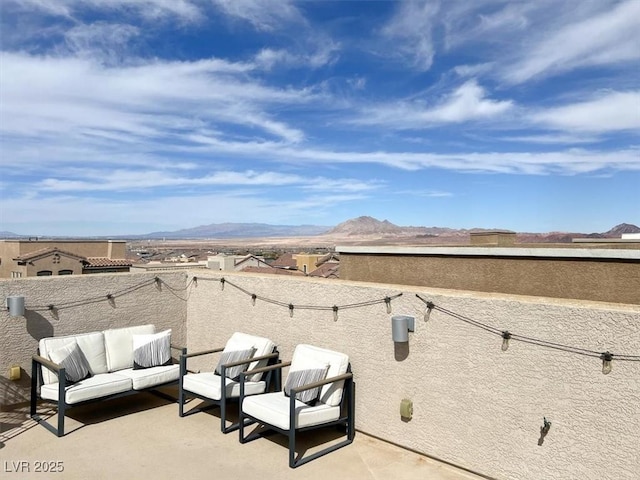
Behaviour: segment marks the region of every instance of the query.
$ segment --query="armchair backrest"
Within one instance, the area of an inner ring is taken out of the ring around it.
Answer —
[[[312,365],[329,365],[326,378],[337,376],[346,373],[349,365],[349,357],[345,354],[315,346],[306,344],[298,344],[295,349],[292,358],[292,363],[289,371],[303,370],[308,368]],[[330,406],[336,406],[340,404],[344,387],[344,381],[340,381],[332,384],[325,385],[321,390],[319,401]]]
[[[276,346],[274,342],[267,338],[247,334],[240,332],[234,332],[225,345],[224,352],[242,350],[246,350],[252,348],[256,349],[254,356],[256,357],[266,355],[273,353]],[[261,360],[250,363],[247,370],[264,367],[268,365],[268,360]],[[263,374],[255,374],[247,377],[247,381],[259,381]]]

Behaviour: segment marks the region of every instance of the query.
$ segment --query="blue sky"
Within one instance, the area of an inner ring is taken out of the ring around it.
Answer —
[[[640,0],[510,1],[503,0],[377,1],[140,0],[1,0],[0,230],[39,235],[124,235],[226,222],[333,225],[364,214],[401,225],[499,228],[535,232],[557,231],[602,232],[623,221],[640,225]]]

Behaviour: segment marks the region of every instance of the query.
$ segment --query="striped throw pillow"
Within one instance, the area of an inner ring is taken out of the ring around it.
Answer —
[[[65,378],[68,383],[75,383],[86,378],[91,376],[88,362],[75,340],[74,342],[64,346],[59,349],[49,352],[49,357],[53,362],[58,364],[65,369]]]
[[[326,376],[328,368],[320,368],[316,369],[308,369],[304,370],[290,371],[285,382],[284,391],[285,396],[289,397],[291,389],[304,386],[319,381],[324,380]],[[296,393],[296,399],[310,405],[315,405],[319,398],[321,390],[321,386]]]
[[[253,347],[245,350],[239,350],[223,352],[215,369],[215,373],[222,376],[222,366],[231,363],[243,360],[248,360],[252,359],[257,349]],[[225,369],[225,376],[233,380],[237,381],[242,372],[246,371],[250,362],[249,362]]]
[[[171,338],[170,340],[171,330],[167,330],[156,334],[133,335],[133,370],[149,368],[156,366],[170,365],[172,363],[171,354]]]

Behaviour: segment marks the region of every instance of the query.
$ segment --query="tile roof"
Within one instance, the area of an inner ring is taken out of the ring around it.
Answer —
[[[333,278],[339,278],[339,263],[333,262],[326,262],[319,267],[308,274],[308,275],[312,277]]]
[[[294,258],[292,253],[285,253],[276,259],[272,264],[272,266],[282,268],[297,268],[297,263]]]
[[[87,257],[85,267],[88,268],[109,267],[118,266],[132,266],[132,261],[125,259],[111,259],[104,257]]]

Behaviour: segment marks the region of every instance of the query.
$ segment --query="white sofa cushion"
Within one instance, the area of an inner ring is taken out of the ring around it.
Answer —
[[[78,345],[76,341],[72,342],[58,349],[49,351],[49,355],[52,361],[58,364],[65,369],[65,377],[67,382],[71,383],[75,383],[88,377],[91,376],[88,363]]]
[[[114,394],[125,392],[131,390],[132,386],[132,382],[130,378],[111,373],[103,373],[85,379],[66,388],[65,399],[68,404],[78,403],[83,401],[95,399]],[[58,401],[58,382],[41,386],[41,398],[50,400]]]
[[[104,332],[104,340],[108,370],[110,372],[121,370],[133,367],[133,335],[144,334],[151,334],[155,333],[155,329],[154,325],[140,325],[142,326],[129,327],[106,330]]]
[[[148,334],[140,335],[136,334],[132,335],[133,347],[133,369],[141,369],[158,366],[169,365],[172,363],[171,354],[171,329],[154,334]]]
[[[251,335],[240,332],[234,332],[226,344],[223,352],[235,351],[238,350],[246,350],[252,348],[256,349],[254,356],[256,357],[271,354],[276,345],[268,338]],[[250,370],[263,367],[268,364],[268,360],[261,360],[250,363],[246,370]],[[255,374],[247,377],[247,380],[254,382],[260,381],[261,374]]]
[[[290,397],[286,397],[283,392],[274,392],[244,398],[242,405],[243,412],[261,421],[285,430],[289,430],[290,420],[289,410],[290,408]],[[298,400],[295,400],[296,422],[296,428],[318,425],[337,420],[340,416],[340,406],[332,406],[320,403],[314,406],[310,406]]]
[[[327,379],[346,373],[349,363],[349,357],[345,354],[311,345],[303,344],[299,344],[294,351],[290,371],[301,370],[307,369],[309,364],[329,364],[329,368],[326,375]],[[340,381],[334,383],[328,384],[322,387],[319,402],[332,406],[336,406],[340,404],[342,397],[344,381]]]
[[[142,369],[135,369],[131,368],[117,371],[117,375],[125,376],[131,379],[132,383],[132,388],[135,390],[141,390],[177,380],[180,372],[178,363],[174,365],[159,366]]]
[[[90,374],[95,375],[108,372],[104,340],[104,336],[102,332],[92,332],[90,333],[67,336],[42,338],[39,342],[39,347],[40,355],[53,361],[48,353],[52,350],[56,350],[75,342],[77,343],[89,365]],[[42,369],[43,383],[47,384],[58,383],[57,375],[44,367]]]
[[[213,372],[204,372],[202,373],[188,374],[183,377],[183,386],[184,390],[215,400],[220,400],[222,396],[221,393],[221,377]],[[257,382],[245,382],[245,395],[251,395],[260,394],[265,391],[265,381],[259,381]],[[239,397],[240,393],[240,387],[239,382],[226,378],[226,398]]]

